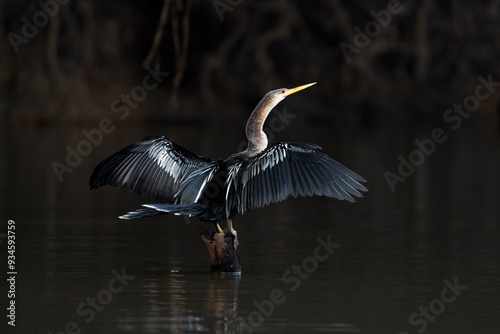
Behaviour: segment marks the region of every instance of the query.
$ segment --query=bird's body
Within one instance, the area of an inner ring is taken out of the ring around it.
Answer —
[[[282,201],[289,196],[326,196],[354,202],[354,197],[362,197],[361,191],[368,191],[360,182],[366,182],[363,178],[338,162],[321,153],[319,146],[309,144],[281,142],[268,148],[267,137],[262,129],[265,120],[274,106],[287,96],[313,84],[309,84],[292,89],[281,89],[269,92],[261,101],[249,118],[246,129],[249,144],[246,150],[232,155],[224,160],[215,160],[202,157],[190,152],[165,137],[149,137],[126,147],[103,161],[95,169],[90,181],[91,189],[107,184],[119,187],[128,187],[132,192],[143,196],[156,204],[145,204],[143,208],[120,217],[126,219],[134,219],[166,213],[195,216],[204,221],[217,223],[227,219],[229,232],[235,234],[232,224],[232,218],[237,214],[241,214],[274,203]]]

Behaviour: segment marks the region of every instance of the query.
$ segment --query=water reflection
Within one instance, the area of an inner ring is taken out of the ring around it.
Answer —
[[[200,239],[201,223],[168,216],[129,222],[118,220],[116,216],[139,207],[143,200],[122,189],[105,188],[88,192],[88,178],[93,168],[100,160],[131,142],[147,135],[166,134],[192,151],[209,157],[224,157],[234,152],[239,141],[244,140],[243,126],[228,127],[224,124],[198,127],[155,126],[146,128],[121,126],[58,183],[51,166],[52,161],[65,161],[65,146],[78,143],[80,129],[22,129],[1,133],[0,148],[7,158],[0,160],[2,194],[0,204],[3,217],[16,220],[19,231],[19,332],[60,333],[69,321],[75,321],[84,333],[136,332],[140,333],[189,332],[239,333],[250,332],[295,333],[320,332],[416,333],[419,328],[409,322],[409,316],[439,296],[444,279],[457,279],[469,288],[427,327],[426,333],[489,333],[500,330],[500,227],[500,143],[498,138],[485,138],[474,129],[461,128],[392,193],[386,183],[383,172],[397,169],[397,156],[413,150],[413,140],[421,134],[415,129],[393,129],[368,132],[351,129],[334,132],[327,124],[306,126],[294,121],[276,138],[320,144],[328,153],[366,178],[370,192],[355,205],[324,198],[292,199],[237,218],[234,222],[240,238],[241,277],[210,277],[205,247]],[[76,311],[78,305],[104,288],[112,276],[111,270],[123,268],[136,278],[88,323]],[[284,272],[313,254],[317,238],[329,235],[341,246],[293,291],[282,279]],[[271,316],[263,316],[262,324],[248,329],[244,324],[259,323],[256,304],[268,299],[275,288],[286,293],[286,302],[275,306]]]
[[[166,331],[174,333],[192,332],[239,333],[243,332],[242,326],[238,321],[238,292],[240,280],[240,276],[223,276],[213,274],[209,276],[198,276],[192,277],[184,275],[170,275],[161,286],[164,290],[160,290],[154,281],[144,287],[147,291],[145,298],[145,306],[140,316],[132,316],[122,317],[117,320],[119,330],[131,332],[162,332]],[[192,300],[193,295],[197,296],[196,300]],[[168,299],[163,298],[168,295]]]
[[[238,299],[241,277],[237,276],[224,276],[213,274],[209,277],[195,277],[193,283],[193,278],[180,275],[171,276],[164,286],[168,299],[161,302],[163,293],[156,289],[149,288],[146,300],[146,304],[141,316],[128,316],[117,319],[119,330],[127,332],[154,333],[160,332],[179,333],[204,332],[233,334],[274,331],[290,331],[290,318],[273,317],[276,305],[271,308],[261,300],[254,298],[250,310],[240,309]],[[352,324],[338,323],[293,322],[294,331],[321,332],[360,332],[361,330]],[[200,295],[193,301],[193,295]]]

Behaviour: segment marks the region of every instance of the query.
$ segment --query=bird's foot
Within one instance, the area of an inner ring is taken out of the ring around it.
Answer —
[[[228,229],[222,230],[219,224],[218,223],[216,224],[218,232],[222,234],[225,234],[227,230]]]
[[[232,222],[232,219],[227,219],[227,230],[229,231],[228,235],[229,234],[233,235],[233,249],[236,249],[237,243],[237,234],[236,230],[234,230]]]
[[[218,223],[217,226],[218,233],[226,235],[228,233],[228,229],[227,227],[224,229],[222,229],[219,225]]]
[[[230,234],[234,235],[233,236],[233,249],[236,249],[237,245],[237,231],[232,228],[230,230]]]

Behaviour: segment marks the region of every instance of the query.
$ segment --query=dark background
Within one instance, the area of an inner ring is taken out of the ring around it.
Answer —
[[[299,98],[309,117],[331,122],[347,122],[357,125],[367,125],[434,120],[441,118],[440,108],[445,109],[458,99],[472,93],[479,75],[497,74],[499,70],[500,29],[499,25],[500,7],[496,1],[400,1],[400,9],[359,54],[353,53],[348,63],[340,47],[342,41],[354,46],[355,26],[365,32],[365,25],[374,19],[370,11],[387,11],[388,1],[235,1],[236,6],[214,1],[81,1],[60,5],[60,14],[49,20],[27,44],[20,44],[16,55],[7,38],[0,40],[0,78],[1,96],[0,115],[9,124],[28,123],[54,124],[92,121],[110,113],[109,103],[122,93],[140,83],[146,73],[142,67],[151,49],[163,6],[168,6],[161,37],[147,63],[153,68],[172,74],[133,114],[133,118],[148,120],[167,119],[197,120],[210,117],[246,119],[250,109],[266,91],[280,87],[290,87],[318,80],[317,88]],[[36,1],[1,1],[0,34],[12,32],[21,35],[23,15],[30,20],[40,8]],[[487,130],[498,129],[499,120],[498,93],[478,110]],[[220,113],[221,106],[230,106],[231,113]]]
[[[283,289],[288,299],[251,330],[255,333],[303,333],[326,332],[381,333],[497,333],[500,329],[500,96],[498,87],[457,128],[442,119],[447,110],[475,95],[480,76],[500,82],[500,1],[401,1],[402,10],[348,61],[340,46],[346,43],[355,46],[356,31],[375,21],[370,11],[387,12],[388,1],[231,1],[104,1],[74,0],[64,5],[16,51],[9,40],[42,10],[39,1],[0,1],[0,247],[1,251],[0,310],[7,307],[5,279],[7,220],[16,221],[17,328],[7,327],[3,310],[0,316],[9,333],[60,333],[71,320],[85,333],[248,333],[244,325],[274,289]],[[211,226],[169,215],[129,222],[116,217],[137,209],[146,201],[122,189],[104,187],[89,192],[88,180],[97,163],[127,145],[151,135],[166,135],[187,149],[206,157],[223,158],[245,147],[245,121],[262,96],[271,89],[297,86],[311,82],[319,83],[280,102],[265,124],[272,141],[292,141],[319,144],[324,152],[367,179],[368,193],[354,204],[323,197],[291,199],[233,219],[240,240],[241,278],[209,276],[207,253],[200,239],[200,230]],[[341,246],[292,292],[282,279],[284,273],[312,256],[319,239],[329,237]],[[98,295],[121,268],[135,278],[89,323],[77,311],[78,304]],[[417,164],[392,190],[385,174],[399,175],[400,163],[421,152],[415,140],[430,142],[434,129],[442,129],[447,138]],[[139,88],[151,71],[170,74],[122,119],[113,104]],[[432,319],[423,322],[420,310],[439,302],[446,283],[455,281],[468,287]],[[94,144],[85,147],[85,131],[98,131],[106,118],[113,129]],[[84,152],[69,166],[68,155],[71,150]],[[220,6],[232,7],[220,15]],[[279,115],[292,115],[285,123]]]

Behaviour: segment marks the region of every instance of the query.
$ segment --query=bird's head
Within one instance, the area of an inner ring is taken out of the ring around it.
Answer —
[[[316,82],[312,83],[311,83],[293,88],[289,89],[285,88],[276,89],[269,92],[268,92],[264,98],[264,100],[267,100],[269,104],[274,106],[284,99],[288,96],[316,84]]]
[[[294,93],[316,84],[316,82],[308,84],[289,89],[285,88],[278,89],[268,92],[253,111],[247,123],[246,130],[248,141],[248,147],[246,151],[250,156],[257,154],[266,148],[268,143],[267,137],[263,130],[263,125],[267,117],[273,108],[281,101],[288,96]]]

